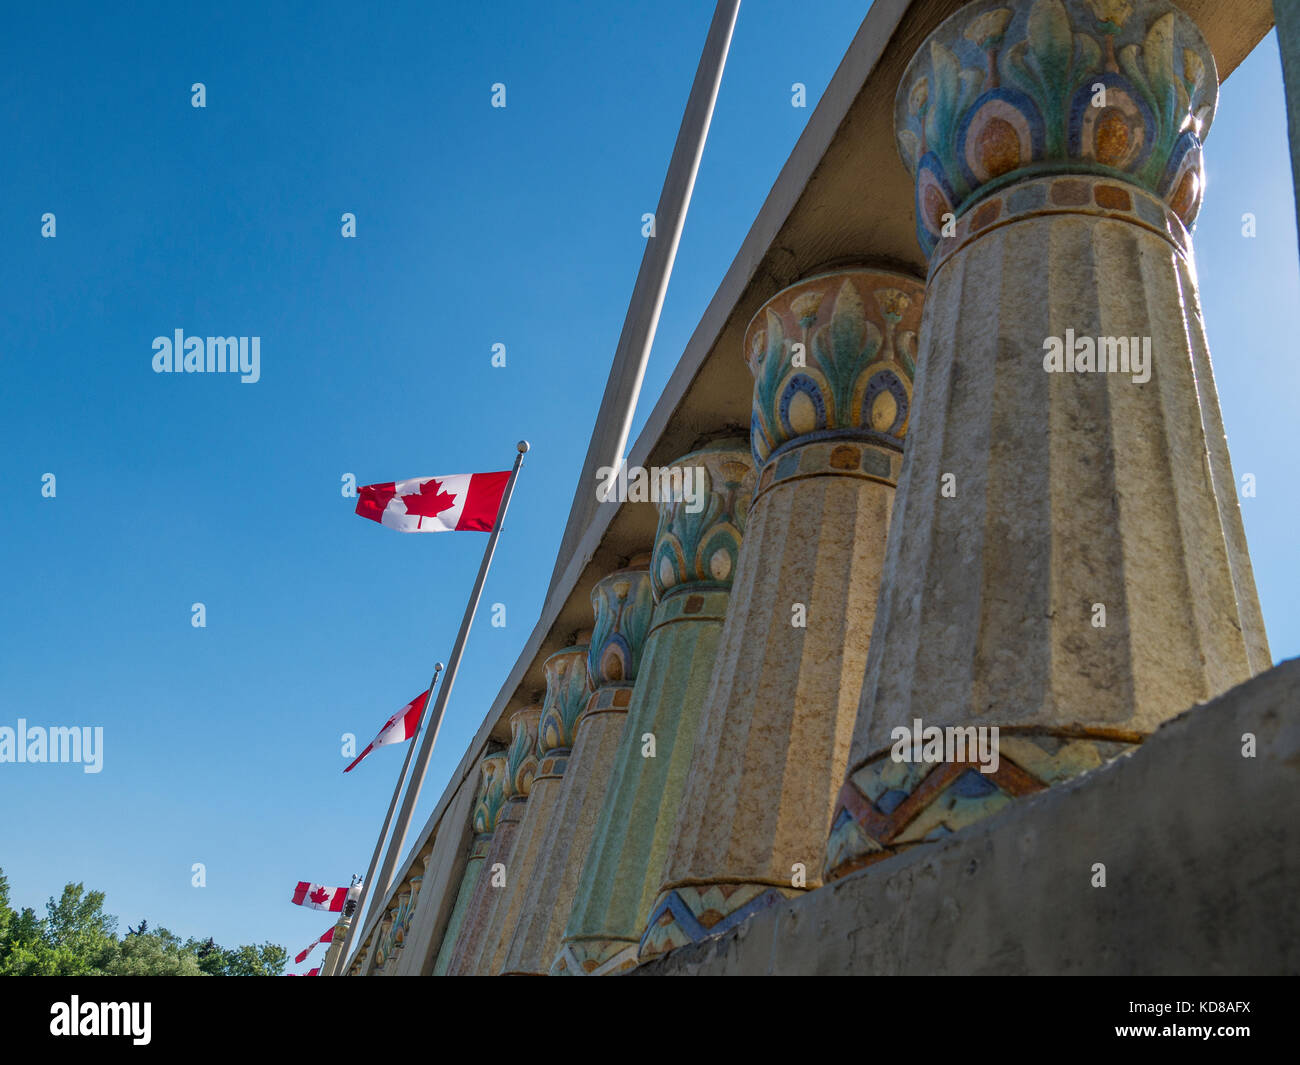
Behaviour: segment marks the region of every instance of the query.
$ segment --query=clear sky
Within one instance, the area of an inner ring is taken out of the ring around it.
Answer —
[[[342,885],[365,868],[403,749],[384,748],[344,778],[341,734],[355,732],[363,745],[448,654],[484,543],[483,535],[403,536],[353,516],[339,484],[509,468],[518,437],[533,442],[483,601],[507,606],[502,630],[479,613],[415,823],[422,826],[536,621],[643,247],[640,216],[654,207],[713,6],[701,0],[547,5],[501,1],[488,5],[381,4],[43,5],[8,12],[0,126],[7,159],[1,201],[0,461],[8,489],[0,520],[6,588],[0,613],[0,724],[103,726],[103,772],[67,765],[0,765],[0,858],[17,904],[40,907],[70,879],[107,892],[110,912],[229,944],[270,939],[299,950],[331,920],[288,903],[298,879]],[[1225,85],[1207,148],[1209,188],[1196,239],[1203,302],[1235,471],[1258,480],[1243,512],[1275,660],[1300,651],[1295,426],[1300,280],[1279,60],[1271,35]],[[638,431],[864,15],[862,0],[745,0],[638,412]],[[174,332],[261,337],[261,379],[152,373],[153,338]],[[808,85],[808,109],[790,106],[794,81]],[[507,85],[507,108],[490,108],[492,83]],[[341,238],[342,212],[356,213],[357,238]],[[206,84],[206,109],[191,107],[192,83]],[[43,213],[55,213],[57,237],[41,238]],[[491,367],[492,344],[506,344],[506,368]],[[205,863],[207,887],[191,887],[193,863]],[[41,497],[43,474],[56,474],[56,498]],[[206,628],[191,626],[193,603],[205,604]],[[1255,214],[1257,237],[1242,237],[1244,213]]]

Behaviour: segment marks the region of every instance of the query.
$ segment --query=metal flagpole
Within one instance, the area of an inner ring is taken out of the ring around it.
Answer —
[[[359,924],[367,899],[369,886],[373,879],[398,802],[419,739],[419,727],[413,736],[401,768],[386,815],[356,902],[351,921],[348,926],[341,949],[336,951],[332,964],[321,975],[332,976],[344,957],[351,940],[353,929]],[[442,662],[437,662],[421,714],[421,725],[426,719],[430,703],[439,675],[444,667]]]
[[[504,521],[524,455],[529,449],[528,441],[520,441],[517,446],[517,455],[502,497],[500,507],[454,644],[448,660],[447,671],[434,707],[379,876],[376,898],[382,901],[390,889],[396,863],[401,855],[412,814],[417,803],[456,674]],[[361,914],[358,906],[358,919],[354,926],[360,923]]]
[[[709,128],[741,0],[718,0],[690,92],[657,206],[653,234],[647,242],[609,374],[547,592],[549,599],[596,513],[598,472],[602,468],[621,469],[639,394]]]

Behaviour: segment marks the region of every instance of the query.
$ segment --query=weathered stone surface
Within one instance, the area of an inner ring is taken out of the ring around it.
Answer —
[[[680,459],[676,465],[702,468],[707,474],[708,501],[699,512],[691,515],[679,501],[661,504],[651,572],[658,599],[621,741],[615,756],[607,795],[581,873],[573,906],[551,972],[558,975],[603,975],[635,965],[638,942],[662,876],[663,865],[694,752],[699,715],[710,681],[754,482],[747,440],[723,439]],[[653,756],[647,756],[647,735],[653,739]]]
[[[548,657],[545,669],[547,688],[535,742],[539,755],[526,804],[521,804],[520,822],[509,850],[502,853],[504,884],[491,890],[491,911],[474,955],[466,962],[465,972],[474,975],[494,975],[499,972],[509,938],[519,923],[527,891],[550,845],[555,815],[575,740],[578,720],[591,694],[587,668],[589,630],[576,635],[578,642]]]
[[[491,837],[476,836],[472,842],[464,867],[462,877],[444,935],[435,958],[431,974],[437,976],[447,976],[456,943],[464,924],[465,915],[476,892],[490,844]]]
[[[917,179],[920,237],[932,256],[920,345],[912,436],[899,486],[847,780],[836,807],[827,846],[827,876],[839,876],[909,846],[926,843],[1122,752],[1176,712],[1239,684],[1270,661],[1207,349],[1188,229],[1203,192],[1201,146],[1218,95],[1212,59],[1194,24],[1164,0],[1097,5],[1079,0],[1007,0],[1006,5],[973,4],[947,21],[917,53],[899,89],[896,108],[901,152]],[[895,728],[997,727],[1003,734],[1001,770],[985,777],[962,761],[900,764],[891,748]],[[1105,86],[1107,105],[1092,106],[1091,83]]]
[[[511,744],[504,755],[502,771],[502,802],[473,893],[465,912],[447,970],[447,976],[475,974],[486,944],[493,940],[498,902],[505,889],[493,881],[493,868],[507,865],[511,857],[538,770],[537,738],[542,716],[542,706],[527,706],[510,715]]]
[[[447,975],[464,927],[466,914],[479,894],[479,884],[484,863],[504,800],[505,781],[507,773],[507,759],[505,753],[493,753],[480,761],[480,785],[470,817],[473,839],[453,909],[433,966],[433,975]]]
[[[923,342],[929,354],[919,377],[914,441],[895,502],[895,523],[910,534],[891,539],[852,752],[851,787],[874,804],[887,769],[891,732],[918,719],[939,727],[974,725],[1038,729],[1021,738],[1042,748],[1035,761],[1057,759],[1059,744],[1092,744],[1107,758],[1116,743],[1135,742],[1181,708],[1220,693],[1268,665],[1267,649],[1195,295],[1194,266],[1169,241],[1130,221],[1047,213],[998,229],[955,254],[931,280]],[[1145,385],[1117,373],[1047,373],[1042,366],[1044,340],[1070,329],[1080,336],[1150,336],[1152,373]],[[832,835],[828,863],[834,868],[908,842],[902,822],[871,827],[869,838],[846,847]],[[1018,792],[1000,786],[977,802],[988,804]],[[1024,758],[1010,759],[1042,783],[1051,782]]]
[[[762,912],[725,936],[684,947],[635,969],[635,975],[1194,975],[1295,974],[1300,965],[1300,733],[1300,660],[1291,660],[1162,725],[1142,746],[1094,771],[1018,803],[934,845],[901,854]],[[1242,757],[1244,734],[1256,737],[1256,758]],[[1094,863],[1105,864],[1106,887],[1093,887]]]
[[[504,931],[504,952],[491,970],[510,974],[545,974],[558,948],[577,891],[582,867],[605,799],[615,755],[621,741],[654,607],[647,555],[642,555],[637,568],[621,568],[598,582],[591,596],[596,620],[588,657],[588,672],[594,689],[577,724],[575,743],[534,872],[524,890],[517,925]]]
[[[761,467],[678,827],[641,947],[642,958],[654,955],[731,922],[773,898],[819,884],[826,831],[845,770],[877,597],[893,495],[912,412],[912,385],[923,284],[917,279],[887,271],[855,267],[817,275],[780,292],[761,309],[750,325],[745,352],[754,376],[751,444]]]

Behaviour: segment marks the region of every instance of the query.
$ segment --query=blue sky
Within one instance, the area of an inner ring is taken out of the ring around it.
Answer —
[[[713,5],[659,0],[652,4],[379,5],[136,5],[124,13],[91,5],[10,12],[0,128],[8,160],[0,209],[3,390],[0,394],[0,457],[9,491],[0,519],[7,588],[0,614],[0,724],[104,726],[104,772],[91,776],[75,766],[0,765],[0,858],[17,904],[39,906],[71,879],[107,892],[110,912],[231,944],[272,939],[297,951],[330,922],[287,901],[297,879],[342,884],[365,867],[402,752],[388,747],[343,778],[340,735],[355,731],[363,744],[447,656],[485,539],[481,536],[402,536],[354,517],[339,483],[509,468],[518,437],[533,442],[483,602],[506,604],[507,627],[475,626],[416,820],[422,825],[535,623],[642,250],[641,213],[653,210]],[[1295,408],[1300,281],[1278,55],[1271,35],[1226,84],[1207,147],[1209,188],[1196,239],[1203,303],[1235,471],[1259,482],[1243,511],[1275,660],[1300,651],[1295,564]],[[820,0],[791,21],[789,2],[745,0],[638,412],[638,431],[861,20],[860,0]],[[261,337],[261,379],[152,373],[152,338],[175,331]],[[789,106],[793,81],[807,83],[809,108]],[[342,212],[356,213],[358,238],[341,239]],[[507,84],[507,108],[489,107],[491,84]],[[55,212],[58,237],[41,239],[40,217]],[[190,107],[193,82],[206,84],[207,108]],[[191,627],[193,602],[206,604],[207,628]],[[41,498],[44,473],[57,475],[57,498]],[[206,865],[207,887],[191,887],[192,863]],[[1257,216],[1257,237],[1241,236],[1243,213]],[[504,370],[489,363],[496,342],[508,348]]]

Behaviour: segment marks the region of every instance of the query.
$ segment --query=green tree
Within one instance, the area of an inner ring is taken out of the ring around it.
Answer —
[[[164,928],[130,934],[121,941],[117,955],[106,968],[109,975],[192,976],[204,975],[197,958],[179,938]]]
[[[52,950],[55,973],[59,975],[98,975],[106,973],[120,950],[115,932],[117,920],[103,913],[104,893],[96,891],[87,892],[81,883],[66,885],[60,899],[48,899],[44,935],[45,941]]]
[[[7,879],[0,869],[0,975],[51,975],[57,971],[54,951],[46,940],[44,924],[29,907],[17,913],[9,906],[9,887]]]
[[[287,951],[277,944],[245,945],[226,951],[209,938],[182,940],[165,928],[150,929],[144,919],[121,940],[116,937],[117,920],[103,912],[104,893],[85,890],[83,883],[68,884],[59,899],[49,898],[43,920],[30,907],[16,913],[9,904],[9,883],[0,869],[0,975],[172,975],[176,976],[281,975],[288,958]]]
[[[9,905],[9,890],[7,878],[0,869],[0,944],[6,942],[11,921],[14,915]]]
[[[247,944],[231,950],[224,950],[212,944],[211,939],[205,944],[199,944],[197,940],[191,940],[185,945],[199,955],[200,946],[212,945],[206,956],[199,956],[199,965],[203,972],[209,975],[240,976],[273,976],[281,974],[288,960],[287,951],[281,946],[267,942],[257,946]]]

